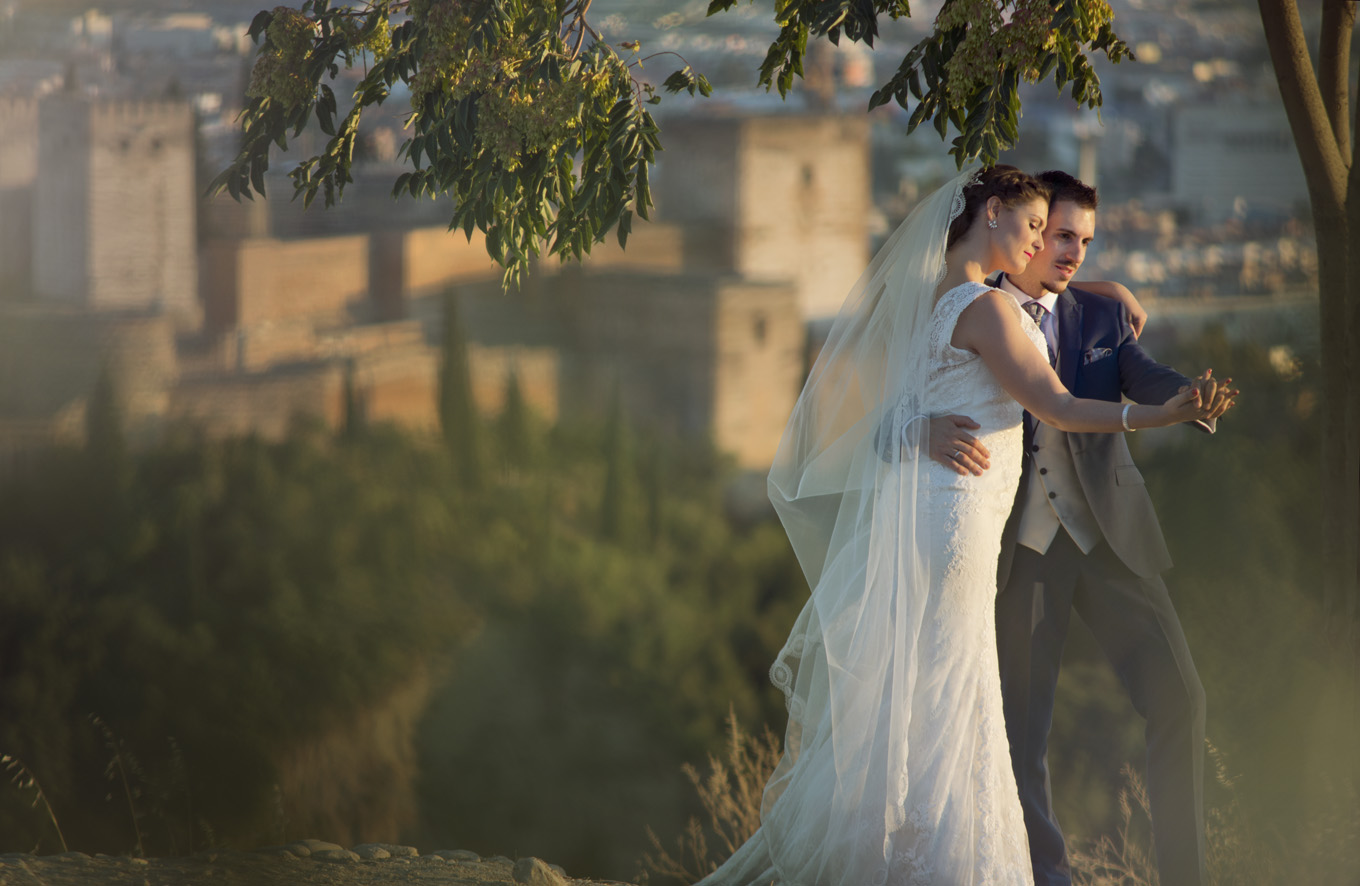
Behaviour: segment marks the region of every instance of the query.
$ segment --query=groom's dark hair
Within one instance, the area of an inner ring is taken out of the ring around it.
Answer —
[[[1036,178],[1050,188],[1050,207],[1060,201],[1071,201],[1083,209],[1097,210],[1100,199],[1095,188],[1087,185],[1075,177],[1061,170],[1051,170],[1039,174]]]

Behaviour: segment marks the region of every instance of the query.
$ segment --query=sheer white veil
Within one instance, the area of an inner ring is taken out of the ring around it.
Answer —
[[[785,693],[789,716],[783,756],[764,792],[760,831],[702,885],[777,882],[786,886],[860,886],[883,883],[892,856],[894,837],[904,826],[904,801],[910,780],[906,751],[918,668],[915,654],[921,629],[930,546],[918,490],[927,461],[916,456],[928,422],[908,422],[922,407],[927,377],[929,323],[944,272],[947,231],[964,206],[963,189],[978,177],[973,166],[919,203],[883,246],[853,288],[838,315],[791,415],[768,479],[769,493],[813,592],[771,670],[772,681]]]

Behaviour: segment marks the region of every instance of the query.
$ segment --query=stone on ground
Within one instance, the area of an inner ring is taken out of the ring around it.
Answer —
[[[533,857],[520,858],[515,864],[513,871],[513,877],[516,882],[528,886],[566,886],[566,879],[543,860]]]

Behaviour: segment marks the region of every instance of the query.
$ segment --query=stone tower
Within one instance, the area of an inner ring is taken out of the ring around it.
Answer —
[[[32,289],[45,300],[93,309],[153,309],[179,316],[183,325],[193,325],[198,314],[196,240],[195,120],[189,104],[173,102],[98,102],[67,94],[45,99],[38,108],[38,175],[33,191]]]
[[[868,261],[871,202],[868,118],[864,115],[784,114],[764,116],[670,118],[662,124],[666,150],[658,159],[657,206],[660,219],[698,232],[702,255],[687,256],[687,263],[756,280],[793,282],[802,315],[810,321],[834,316]]]

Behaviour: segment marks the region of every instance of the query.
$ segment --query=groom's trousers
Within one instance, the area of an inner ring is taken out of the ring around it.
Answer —
[[[1085,555],[1064,529],[1060,530],[1045,555],[1018,544],[1009,576],[997,599],[997,632],[1007,733],[1030,841],[1036,886],[1072,883],[1064,842],[1053,809],[1046,756],[1059,670],[1071,612],[1076,611],[1104,651],[1136,709],[1146,719],[1147,783],[1161,886],[1204,883],[1203,777],[1205,696],[1166,587],[1160,577],[1143,578],[1130,571],[1103,540]]]

